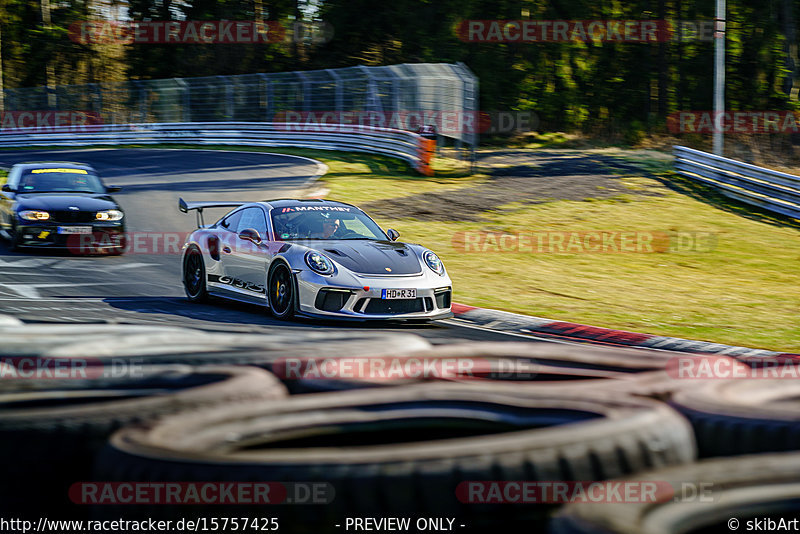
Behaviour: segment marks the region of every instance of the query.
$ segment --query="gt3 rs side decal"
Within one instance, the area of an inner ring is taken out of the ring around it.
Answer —
[[[263,285],[259,285],[244,281],[240,279],[234,278],[227,276],[221,276],[212,274],[208,274],[208,282],[213,283],[226,284],[240,289],[244,289],[258,293],[265,294],[265,288]]]

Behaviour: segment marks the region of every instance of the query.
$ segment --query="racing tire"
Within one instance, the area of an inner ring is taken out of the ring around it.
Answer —
[[[735,455],[800,450],[800,408],[795,401],[800,395],[800,384],[796,379],[797,370],[792,379],[751,379],[715,380],[700,387],[686,388],[675,393],[671,405],[690,420],[697,438],[700,457],[731,456]]]
[[[340,532],[332,526],[348,517],[449,516],[483,532],[488,525],[507,526],[528,520],[527,527],[541,526],[553,507],[470,501],[464,489],[469,481],[517,481],[598,480],[654,468],[691,462],[695,457],[694,441],[688,423],[669,406],[647,399],[582,392],[513,394],[479,390],[461,385],[417,386],[293,396],[278,402],[261,401],[178,414],[147,425],[122,429],[113,436],[99,458],[95,479],[109,481],[221,481],[230,482],[267,481],[301,483],[325,482],[333,499],[323,504],[270,507],[270,514],[281,514],[281,530],[291,532]],[[186,514],[187,507],[147,507],[135,510],[126,504],[125,512],[147,514]],[[263,515],[265,507],[238,506],[235,511],[245,515]],[[214,506],[214,513],[226,511],[224,506]],[[112,516],[119,511],[105,508]]]
[[[445,381],[467,383],[476,387],[518,389],[522,391],[547,389],[582,388],[665,399],[675,390],[685,387],[696,386],[704,380],[680,380],[672,378],[673,372],[665,370],[675,367],[675,356],[668,352],[636,348],[529,342],[474,342],[439,345],[425,350],[396,353],[365,355],[366,360],[383,360],[369,363],[364,373],[343,373],[343,377],[308,377],[301,381],[307,392],[332,391],[361,388],[406,385],[410,382],[440,383]],[[744,364],[723,356],[699,356],[687,354],[679,357],[713,362],[721,359],[731,369],[742,370],[748,367]],[[319,369],[330,363],[327,355],[316,359]],[[340,360],[344,367],[350,363],[350,355],[345,354]]]
[[[295,316],[297,297],[296,285],[291,270],[287,264],[283,262],[276,262],[269,270],[268,281],[266,289],[271,314],[277,319],[282,320],[288,320]]]
[[[183,283],[185,292],[188,298],[192,302],[207,302],[209,298],[206,282],[206,272],[203,257],[201,252],[195,245],[191,245],[184,256],[183,267]]]
[[[791,517],[796,517],[800,495],[800,453],[778,453],[751,455],[701,461],[697,463],[641,473],[634,477],[616,480],[635,488],[640,483],[658,484],[654,499],[647,502],[577,502],[566,506],[556,514],[549,527],[549,534],[624,534],[715,533],[758,530],[769,531],[793,530]],[[779,526],[782,519],[789,522],[789,528]]]
[[[142,366],[131,363],[122,367],[102,365],[76,366],[76,378],[24,378],[20,364],[20,379],[8,378],[11,368],[4,368],[5,379],[0,382],[0,454],[4,458],[3,483],[0,488],[0,511],[35,516],[44,506],[48,511],[77,516],[87,511],[71,504],[67,497],[70,484],[91,477],[94,459],[112,433],[125,425],[143,422],[180,411],[216,405],[222,402],[247,402],[258,399],[278,399],[288,395],[286,388],[270,373],[253,367],[164,365]],[[50,368],[53,374],[62,368]]]
[[[287,365],[287,359],[301,365],[307,359],[323,357],[337,358],[344,354],[354,357],[372,357],[394,355],[400,346],[405,351],[425,350],[432,346],[424,338],[410,333],[392,332],[366,332],[362,331],[336,332],[329,330],[317,332],[255,333],[248,327],[239,327],[223,324],[217,332],[167,326],[36,324],[20,325],[13,321],[8,324],[0,323],[0,337],[3,341],[2,355],[6,361],[16,358],[30,358],[34,360],[89,361],[112,368],[130,366],[175,364],[190,365],[251,365],[274,371],[291,390],[298,390],[305,377],[313,374],[300,365],[294,373]]]

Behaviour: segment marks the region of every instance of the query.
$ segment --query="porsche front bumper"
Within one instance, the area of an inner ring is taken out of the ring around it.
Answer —
[[[411,276],[374,276],[350,274],[347,280],[337,280],[337,277],[325,277],[309,271],[295,271],[298,294],[298,312],[304,315],[326,318],[364,320],[433,320],[451,317],[452,284],[448,276],[440,276],[433,273],[423,273]],[[416,289],[416,299],[381,299],[383,289]]]

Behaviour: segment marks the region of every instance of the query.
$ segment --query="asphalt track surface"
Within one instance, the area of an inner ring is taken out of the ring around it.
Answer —
[[[402,323],[349,323],[306,320],[287,322],[274,320],[265,308],[237,303],[192,304],[186,300],[181,283],[179,247],[165,247],[156,241],[166,235],[184,234],[195,229],[195,215],[179,213],[177,206],[179,196],[189,200],[238,200],[249,201],[289,197],[310,182],[319,172],[317,164],[311,160],[284,155],[249,152],[153,149],[89,149],[85,150],[0,151],[0,168],[27,161],[72,161],[92,164],[108,185],[121,185],[124,191],[113,195],[126,213],[128,233],[139,236],[141,246],[132,245],[133,250],[122,256],[77,256],[67,253],[41,251],[11,252],[4,240],[0,239],[0,314],[13,315],[26,322],[150,324],[182,326],[213,330],[258,332],[305,331],[322,329],[384,331],[396,331],[419,334],[435,344],[474,340],[493,341],[525,341],[522,337],[459,325],[457,320],[439,321],[426,325],[406,325]],[[224,209],[206,211],[206,222],[211,222],[225,213]],[[456,279],[454,293],[459,296]]]

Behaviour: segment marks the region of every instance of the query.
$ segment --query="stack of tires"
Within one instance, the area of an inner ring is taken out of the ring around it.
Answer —
[[[0,447],[6,465],[0,499],[2,515],[63,518],[180,520],[238,518],[261,530],[292,532],[341,532],[349,518],[410,518],[412,533],[420,529],[417,519],[438,519],[455,530],[481,532],[493,527],[511,532],[712,532],[734,516],[739,520],[782,513],[800,504],[800,411],[800,385],[784,380],[682,378],[675,375],[675,358],[697,359],[730,369],[747,370],[749,364],[724,357],[581,345],[524,343],[479,343],[433,346],[417,336],[402,333],[222,334],[187,329],[113,326],[35,326],[0,323],[4,343],[0,367]],[[648,501],[577,503],[557,499],[519,498],[524,484],[585,483],[608,480],[632,483],[650,481],[672,489]],[[81,362],[82,376],[29,379],[16,375],[23,362]],[[204,488],[216,488],[211,500],[137,499],[135,488]],[[264,486],[266,498],[214,499],[224,484],[235,497],[237,489]],[[678,494],[684,488],[702,486],[712,492],[706,499]]]

